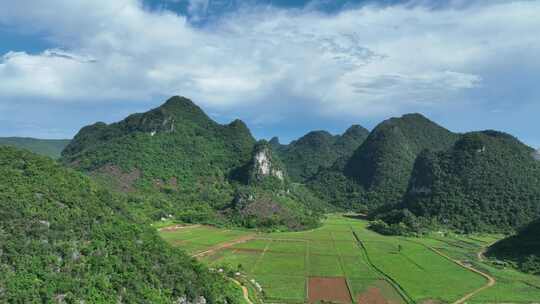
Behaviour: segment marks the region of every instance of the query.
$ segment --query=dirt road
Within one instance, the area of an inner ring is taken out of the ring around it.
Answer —
[[[465,295],[458,300],[451,304],[464,304],[468,300],[477,294],[489,288],[490,288],[496,284],[496,280],[491,276],[481,271],[476,269],[469,265],[467,265],[460,261],[452,258],[438,250],[432,247],[427,247],[439,255],[442,256],[451,261],[468,270],[478,274],[486,278],[488,282],[483,286]],[[486,249],[484,248],[479,252],[477,254],[478,259],[483,262],[483,254]]]
[[[245,300],[248,304],[253,304],[253,303],[249,298],[249,292],[247,288],[248,287],[243,286],[240,282],[234,279],[230,278],[230,280],[234,282],[236,284],[242,289],[243,295],[243,296]]]
[[[254,234],[250,235],[248,235],[244,236],[232,241],[224,243],[221,243],[205,251],[198,253],[192,256],[197,258],[215,253],[217,251],[225,249],[234,246],[234,245],[246,242],[255,238]]]
[[[210,249],[192,256],[196,258],[215,253],[217,251],[234,246],[234,245],[252,240],[255,236],[256,235],[249,235],[242,237],[233,241],[228,242],[219,244],[215,246]],[[249,292],[247,288],[238,281],[232,278],[227,278],[230,280],[240,287],[242,290],[243,296],[245,300],[248,304],[254,304],[249,298]]]

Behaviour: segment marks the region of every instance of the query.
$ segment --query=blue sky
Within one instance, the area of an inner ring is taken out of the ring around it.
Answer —
[[[244,119],[258,138],[277,136],[286,142],[314,129],[324,129],[338,134],[354,123],[371,128],[384,119],[412,112],[420,112],[449,129],[460,132],[488,129],[507,131],[534,147],[540,147],[540,136],[534,127],[540,110],[540,58],[540,41],[536,29],[540,28],[540,1],[420,0],[386,1],[308,0],[53,0],[47,1],[19,0],[0,3],[0,136],[29,136],[45,138],[70,138],[84,125],[97,121],[114,122],[133,112],[140,112],[159,105],[169,96],[182,95],[193,99],[215,119],[224,123],[237,118]]]

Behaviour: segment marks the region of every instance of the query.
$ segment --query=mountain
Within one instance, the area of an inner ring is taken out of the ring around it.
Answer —
[[[172,214],[181,220],[214,223],[227,223],[230,219],[225,216],[236,196],[239,188],[267,197],[271,197],[273,202],[279,202],[282,196],[294,198],[294,194],[287,190],[284,195],[280,191],[288,186],[284,169],[279,170],[283,178],[283,186],[279,189],[264,188],[257,183],[251,183],[248,176],[259,155],[258,150],[262,143],[257,143],[244,123],[238,119],[227,125],[220,125],[211,119],[196,105],[189,99],[182,97],[172,97],[161,106],[145,113],[134,114],[119,122],[111,124],[98,123],[83,128],[63,152],[61,161],[67,165],[90,174],[117,190],[139,196],[138,203],[132,204],[138,207],[140,212],[148,215],[153,219],[158,219],[165,215]],[[304,214],[300,205],[298,208],[288,208],[287,215],[299,220],[304,217],[317,217],[311,212]],[[264,165],[272,166],[277,165],[277,159],[269,158]],[[283,223],[277,219],[276,223]]]
[[[416,216],[419,222],[440,225],[465,232],[481,231],[506,232],[520,228],[540,216],[540,164],[531,157],[533,150],[508,134],[494,131],[465,133],[450,150],[437,152],[425,151],[417,159],[407,193],[400,208],[406,209]],[[394,213],[392,222],[400,221]]]
[[[322,168],[327,168],[333,165],[338,158],[345,157],[350,157],[355,150],[359,147],[369,134],[368,130],[358,125],[352,125],[343,135],[332,135],[325,131],[314,131],[307,134],[299,139],[292,142],[288,145],[280,145],[276,137],[270,143],[277,154],[284,163],[292,180],[296,182],[304,182],[316,174]]]
[[[458,139],[458,135],[453,133],[429,120],[420,114],[408,114],[398,118],[392,118],[381,123],[372,131],[366,140],[348,161],[344,170],[346,176],[358,182],[370,195],[371,204],[380,205],[398,203],[405,192],[410,178],[415,160],[422,150],[427,149],[434,151],[447,149]]]
[[[239,291],[217,274],[213,273],[182,252],[172,248],[160,238],[154,230],[149,228],[128,212],[128,203],[124,198],[104,189],[86,176],[67,168],[48,158],[10,147],[0,147],[0,200],[2,204],[0,211],[0,303],[184,303],[188,301],[194,303],[240,303]]]
[[[11,146],[23,149],[25,149],[38,154],[51,157],[51,158],[56,159],[60,158],[62,150],[69,144],[70,140],[61,140],[39,139],[32,138],[14,137],[6,137],[4,138],[0,138],[0,145],[5,146]]]
[[[536,160],[540,160],[540,149],[535,151],[534,150],[533,156]]]
[[[381,123],[373,130],[351,157],[340,157],[331,168],[323,170],[308,182],[310,188],[314,190],[320,196],[336,205],[354,209],[364,206],[374,208],[385,205],[394,205],[400,202],[406,191],[416,157],[425,149],[436,150],[443,150],[449,147],[460,137],[438,125],[419,114],[408,114],[398,118],[392,118]]]
[[[509,261],[515,264],[521,271],[540,275],[540,219],[530,224],[517,234],[502,240],[496,243],[489,248],[486,255],[501,260]]]

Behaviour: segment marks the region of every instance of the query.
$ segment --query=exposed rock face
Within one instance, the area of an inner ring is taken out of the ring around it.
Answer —
[[[267,177],[274,177],[280,180],[284,181],[284,173],[282,169],[278,165],[274,163],[270,147],[264,144],[256,149],[254,156],[254,161],[252,174],[255,179],[259,181]]]

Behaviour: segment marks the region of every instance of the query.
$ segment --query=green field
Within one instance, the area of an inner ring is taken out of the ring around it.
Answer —
[[[487,284],[486,278],[463,267],[434,251],[432,247],[453,259],[463,261],[496,278],[497,284],[475,295],[466,303],[533,303],[540,298],[540,278],[520,273],[510,269],[499,269],[487,262],[478,261],[477,254],[483,247],[496,240],[497,236],[453,236],[436,234],[423,238],[386,237],[366,229],[366,221],[331,214],[324,222],[322,227],[312,231],[256,234],[248,231],[228,230],[202,226],[189,227],[170,232],[161,231],[162,237],[172,244],[194,254],[198,253],[252,234],[254,239],[224,248],[203,257],[202,261],[215,268],[223,267],[240,271],[248,280],[252,279],[262,287],[264,300],[268,302],[303,303],[308,301],[309,277],[345,277],[350,296],[355,301],[375,290],[392,303],[451,303]]]

